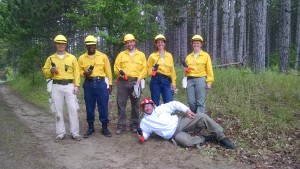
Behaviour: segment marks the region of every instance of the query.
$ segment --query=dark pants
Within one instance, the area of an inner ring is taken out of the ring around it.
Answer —
[[[87,119],[86,119],[88,123],[93,123],[95,119],[95,109],[96,103],[97,103],[99,115],[99,119],[103,125],[109,123],[108,114],[108,103],[109,95],[107,87],[107,85],[104,80],[98,80],[100,79],[97,80],[85,80],[84,85],[83,83],[84,93],[84,98],[86,106],[87,115]]]
[[[164,104],[165,103],[169,103],[167,102],[173,101],[172,89],[171,88],[171,83],[170,79],[157,75],[156,76],[152,76],[150,83],[151,98],[158,107],[160,104],[160,93],[162,96]]]
[[[136,127],[139,123],[139,107],[140,97],[138,98],[134,98],[132,94],[134,89],[134,87],[133,87],[136,81],[137,80],[127,80],[129,81],[120,80],[117,84],[117,96],[118,116],[118,127],[125,127],[126,125],[126,109],[128,97],[130,98],[131,104],[131,125],[136,125]]]

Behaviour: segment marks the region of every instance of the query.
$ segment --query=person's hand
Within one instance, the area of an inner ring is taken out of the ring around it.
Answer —
[[[85,70],[83,74],[85,74],[83,75],[87,77],[90,76],[92,73],[92,71]]]
[[[142,79],[138,78],[136,82],[136,85],[139,85],[140,84]]]
[[[108,88],[109,94],[111,94],[112,90],[112,85],[109,85],[109,90]]]
[[[58,74],[58,69],[56,67],[52,67],[50,70],[50,71],[53,75],[54,73],[57,74]]]
[[[74,86],[73,93],[76,94],[77,94],[79,89],[78,86]]]
[[[188,109],[186,113],[188,118],[193,119],[196,114],[189,109],[189,111]]]
[[[211,84],[206,84],[206,88],[207,90],[211,89]]]
[[[177,90],[176,89],[176,85],[171,85],[173,91]]]
[[[137,136],[141,142],[142,143],[145,141],[144,136],[139,135],[137,131]]]

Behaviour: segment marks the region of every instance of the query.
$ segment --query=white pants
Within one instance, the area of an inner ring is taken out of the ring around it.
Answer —
[[[66,132],[63,114],[64,102],[65,101],[66,101],[69,118],[70,126],[70,133],[74,136],[78,136],[79,134],[79,130],[78,109],[78,104],[76,95],[73,93],[74,85],[75,84],[71,83],[67,85],[53,84],[52,89],[51,98],[52,96],[53,101],[51,110],[55,112],[56,118],[56,134],[61,136],[62,135],[66,134]]]

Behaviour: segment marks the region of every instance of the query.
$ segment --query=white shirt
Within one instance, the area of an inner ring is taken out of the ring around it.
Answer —
[[[165,104],[162,104],[154,109],[151,115],[145,114],[144,115],[143,119],[141,120],[140,127],[142,129],[143,133],[144,139],[147,140],[152,132],[164,138],[165,139],[170,139],[174,134],[178,125],[178,116],[176,115],[170,115],[173,113],[177,110],[182,112],[186,112],[189,108],[185,105],[180,102],[176,101],[175,101],[170,102]]]

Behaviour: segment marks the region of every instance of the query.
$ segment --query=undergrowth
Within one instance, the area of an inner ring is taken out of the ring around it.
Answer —
[[[224,129],[226,135],[235,141],[238,147],[237,151],[227,152],[218,151],[226,156],[233,156],[241,161],[253,164],[257,167],[262,166],[268,166],[281,167],[286,165],[293,166],[299,165],[300,157],[299,143],[300,131],[300,81],[299,74],[295,73],[288,75],[283,74],[273,71],[267,71],[256,74],[248,69],[214,69],[215,81],[212,88],[207,94],[206,109],[206,113],[218,122]],[[40,74],[33,85],[30,79],[19,77],[8,83],[15,91],[24,96],[30,101],[41,107],[48,108],[48,99],[49,95],[46,91],[46,85],[45,80]],[[185,90],[181,86],[181,80],[184,75],[182,67],[177,67],[177,83],[178,93],[174,95],[174,99],[187,104],[187,98]],[[116,88],[114,85],[112,94],[110,97],[111,108],[116,110]],[[142,97],[150,97],[149,84],[150,77],[146,77],[146,88],[143,90]],[[80,93],[79,100],[84,108],[83,93],[82,87],[80,88]],[[115,119],[117,117],[110,117]]]

